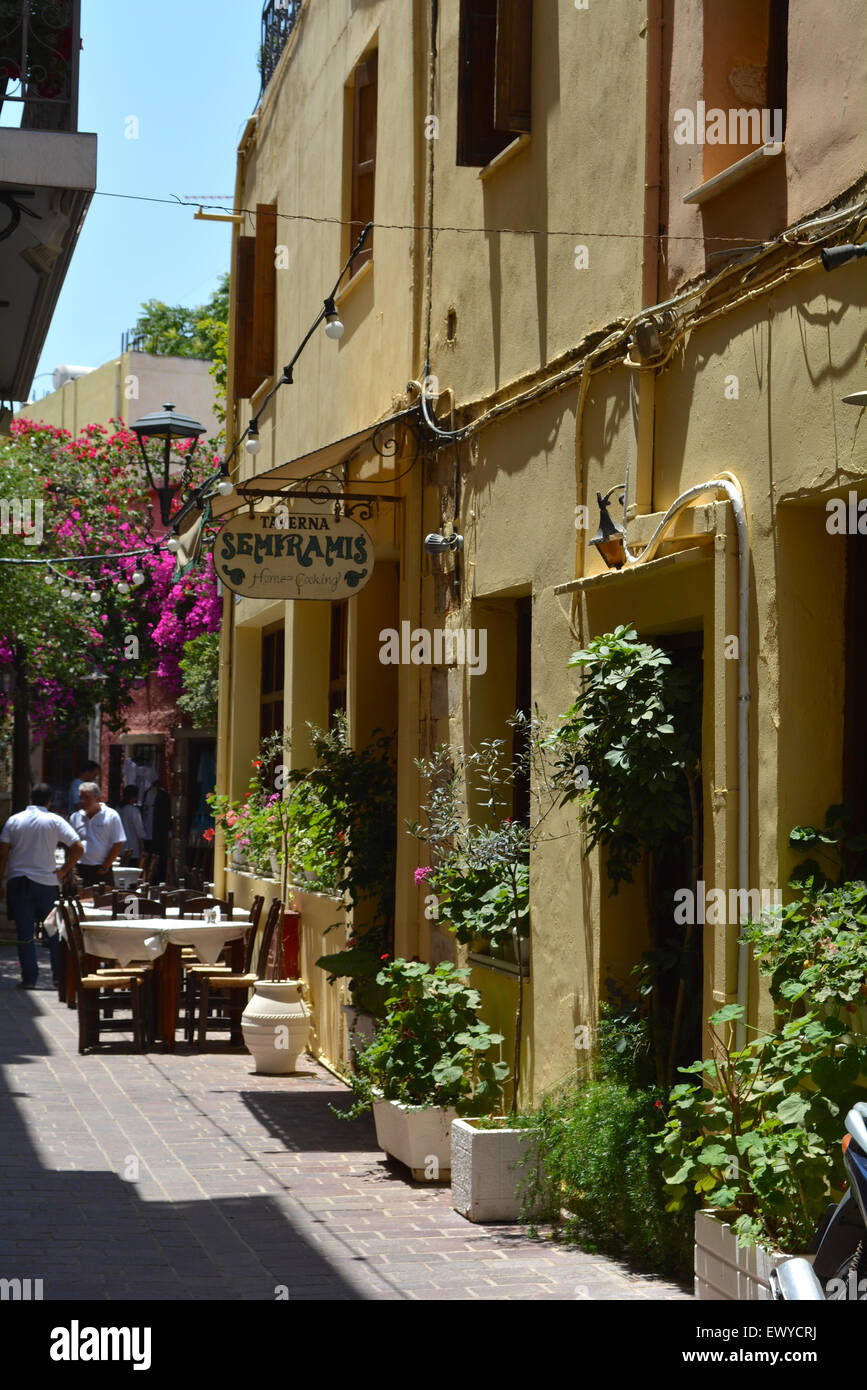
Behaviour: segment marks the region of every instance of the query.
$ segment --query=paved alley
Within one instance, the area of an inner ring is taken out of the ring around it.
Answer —
[[[287,1079],[253,1075],[250,1056],[226,1051],[135,1054],[118,1037],[113,1052],[78,1057],[76,1013],[59,1004],[53,990],[17,991],[14,951],[0,950],[0,1277],[42,1279],[45,1299],[161,1300],[208,1299],[376,1300],[681,1299],[690,1295],[675,1285],[640,1276],[605,1258],[556,1247],[548,1238],[530,1239],[520,1227],[474,1227],[451,1209],[449,1188],[413,1183],[377,1149],[371,1119],[342,1122],[328,1108],[349,1094],[337,1079],[307,1057],[303,1073]]]

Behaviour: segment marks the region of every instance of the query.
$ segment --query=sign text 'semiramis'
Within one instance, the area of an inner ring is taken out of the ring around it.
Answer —
[[[345,516],[337,519],[327,511],[295,511],[281,505],[271,512],[237,515],[225,524],[218,533],[213,551],[217,576],[231,590],[247,597],[335,601],[357,593],[370,580],[374,563],[373,541],[363,527]]]

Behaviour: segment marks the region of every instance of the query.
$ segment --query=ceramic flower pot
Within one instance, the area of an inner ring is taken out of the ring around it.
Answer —
[[[259,980],[254,986],[254,994],[242,1016],[241,1022],[245,1043],[256,1062],[255,1071],[260,1074],[275,1075],[287,1074],[296,1070],[299,1055],[306,1049],[310,1024],[310,1011],[303,997],[303,982],[299,980],[283,981]]]

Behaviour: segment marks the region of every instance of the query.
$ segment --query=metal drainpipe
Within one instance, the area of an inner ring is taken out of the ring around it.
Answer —
[[[742,895],[749,891],[749,854],[750,836],[749,813],[749,705],[750,701],[749,676],[749,542],[742,490],[736,475],[725,473],[720,477],[694,486],[679,496],[666,512],[641,555],[633,558],[627,550],[627,564],[634,566],[650,561],[658,548],[665,530],[677,514],[694,498],[709,491],[723,491],[731,504],[736,521],[738,540],[738,882]],[[745,1044],[749,978],[749,946],[739,942],[737,984],[737,1001],[743,1010],[743,1017],[736,1027],[736,1045],[740,1050]],[[740,896],[742,905],[749,897]]]

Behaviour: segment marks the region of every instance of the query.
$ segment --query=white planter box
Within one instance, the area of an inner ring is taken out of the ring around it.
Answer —
[[[484,1129],[476,1128],[471,1121],[456,1118],[451,1125],[451,1167],[452,1203],[455,1210],[471,1221],[481,1223],[519,1221],[521,1202],[515,1189],[527,1174],[527,1170],[516,1166],[524,1158],[531,1135],[527,1130],[502,1128]]]
[[[771,1301],[769,1278],[771,1270],[791,1256],[785,1253],[772,1251],[761,1245],[742,1247],[730,1225],[707,1212],[697,1212],[695,1218],[695,1295],[698,1299],[714,1301]]]
[[[450,1176],[451,1152],[450,1127],[457,1113],[452,1107],[409,1107],[395,1101],[375,1101],[373,1108],[377,1142],[384,1151],[410,1168],[415,1179],[429,1181],[448,1180]]]

